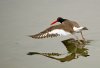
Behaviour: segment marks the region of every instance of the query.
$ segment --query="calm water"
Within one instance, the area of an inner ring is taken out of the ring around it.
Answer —
[[[99,5],[100,7],[100,1],[98,0],[82,0],[84,1],[78,0],[74,0],[76,1],[70,0],[60,0],[62,1],[54,0],[41,0],[43,1],[37,0],[28,0],[30,1],[22,0],[0,0],[0,68],[60,68],[64,67],[63,68],[69,67],[67,68],[100,68],[100,53],[99,55],[100,49],[100,26],[100,10]],[[88,49],[88,54],[91,56],[85,57],[81,56],[77,59],[73,59],[72,61],[60,62],[54,59],[49,58],[41,55],[36,55],[30,56],[26,54],[29,52],[37,52],[50,53],[54,52],[56,53],[67,54],[67,53],[66,49],[61,41],[68,38],[72,37],[73,36],[65,37],[50,38],[46,39],[36,40],[26,36],[28,35],[35,34],[41,31],[50,26],[50,23],[55,20],[58,16],[59,16],[73,20],[74,20],[80,23],[80,25],[88,27],[89,30],[88,31],[84,31],[84,35],[87,40],[95,40],[85,47]]]

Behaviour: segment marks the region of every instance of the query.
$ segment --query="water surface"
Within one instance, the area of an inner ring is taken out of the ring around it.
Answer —
[[[100,10],[99,5],[100,7],[100,1],[98,0],[74,0],[76,1],[70,0],[60,0],[62,1],[56,0],[27,0],[0,0],[0,68],[60,68],[64,67],[63,68],[69,67],[67,68],[100,68],[100,53],[99,55],[100,49],[100,26]],[[82,57],[81,55],[78,59],[75,59],[69,62],[65,62],[63,63],[53,59],[40,55],[32,55],[34,56],[25,55],[29,52],[31,52],[54,53],[52,52],[59,53],[63,54],[62,53],[66,54],[67,53],[65,48],[61,42],[61,41],[72,37],[73,36],[65,37],[50,38],[46,39],[36,40],[26,36],[28,35],[35,34],[41,31],[50,26],[50,23],[55,20],[58,16],[66,18],[77,21],[80,25],[88,27],[89,30],[83,32],[86,39],[89,40],[95,40],[88,45],[86,47],[90,56],[86,57]]]

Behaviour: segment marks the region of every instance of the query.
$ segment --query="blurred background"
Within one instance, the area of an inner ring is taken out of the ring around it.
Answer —
[[[100,66],[100,53],[99,55],[100,49],[100,26],[100,0],[0,0],[0,68],[49,68],[53,67],[58,68],[64,67],[63,68],[69,67],[70,68],[99,68]],[[90,43],[91,44],[86,46],[89,50],[89,55],[91,56],[84,58],[86,57],[81,57],[70,62],[66,62],[62,63],[56,60],[51,59],[43,56],[38,55],[30,56],[26,55],[27,53],[31,51],[42,52],[50,52],[67,53],[65,48],[63,44],[60,42],[63,40],[71,37],[73,36],[65,37],[50,38],[38,40],[39,39],[33,39],[29,37],[28,36],[28,35],[35,34],[49,27],[51,22],[53,22],[58,16],[65,18],[76,21],[82,26],[84,26],[88,27],[89,30],[88,31],[84,31],[84,35],[86,39],[91,40],[95,40]]]

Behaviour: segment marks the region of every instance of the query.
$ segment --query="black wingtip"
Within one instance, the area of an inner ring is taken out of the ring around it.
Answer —
[[[28,37],[32,37],[32,35],[28,35]]]
[[[27,36],[33,38],[33,35],[29,35]]]
[[[35,39],[40,39],[42,38],[35,35],[29,35],[27,36]]]

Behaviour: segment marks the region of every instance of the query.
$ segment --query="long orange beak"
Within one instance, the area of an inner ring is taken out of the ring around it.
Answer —
[[[51,25],[56,24],[54,23],[59,22],[57,20],[53,22],[52,21]]]

